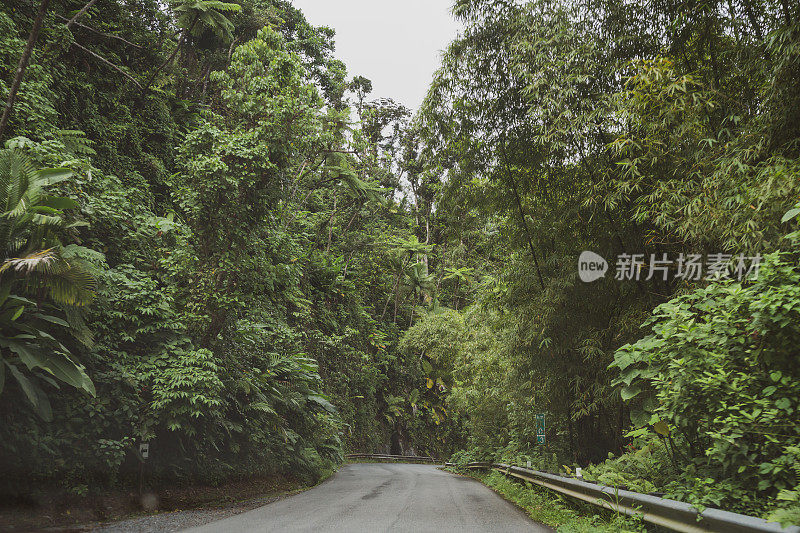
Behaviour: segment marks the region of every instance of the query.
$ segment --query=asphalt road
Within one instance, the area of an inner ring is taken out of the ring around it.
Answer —
[[[371,463],[346,465],[326,482],[307,491],[231,517],[187,530],[193,533],[248,532],[381,532],[386,531],[419,532],[552,532],[550,528],[533,522],[520,510],[477,481],[440,470],[435,466],[428,465]]]

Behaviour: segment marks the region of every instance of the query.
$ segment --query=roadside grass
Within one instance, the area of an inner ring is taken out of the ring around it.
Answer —
[[[522,509],[535,521],[553,527],[560,533],[636,533],[654,530],[638,519],[614,513],[582,502],[578,502],[531,483],[513,480],[496,471],[487,472],[467,471],[467,475],[480,481]]]

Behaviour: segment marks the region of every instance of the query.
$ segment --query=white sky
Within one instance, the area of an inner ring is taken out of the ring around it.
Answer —
[[[308,21],[315,26],[328,26],[336,30],[336,57],[344,62],[350,79],[357,74],[372,80],[373,91],[368,98],[391,98],[414,111],[418,109],[426,93],[433,74],[440,64],[440,54],[459,31],[460,25],[450,15],[451,0],[293,0],[293,4],[303,11]]]

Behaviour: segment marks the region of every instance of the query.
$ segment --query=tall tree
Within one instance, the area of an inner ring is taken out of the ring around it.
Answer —
[[[8,124],[21,83],[30,60],[33,49],[38,39],[42,24],[44,18],[51,0],[42,0],[32,26],[27,42],[20,58],[14,74],[14,78],[10,87],[9,92],[0,121],[0,139],[2,139]]]

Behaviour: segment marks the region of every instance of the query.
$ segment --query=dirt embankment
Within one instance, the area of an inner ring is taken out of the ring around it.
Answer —
[[[72,495],[47,487],[32,489],[23,496],[0,496],[0,531],[174,531],[219,519],[260,506],[302,489],[301,481],[278,475],[226,482],[218,485],[193,485],[157,490],[140,495],[137,490],[111,490],[83,497]]]

